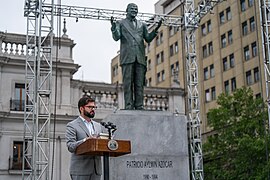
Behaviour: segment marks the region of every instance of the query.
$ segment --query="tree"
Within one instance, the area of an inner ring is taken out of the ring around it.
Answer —
[[[269,138],[267,121],[268,117],[267,110],[262,100],[263,99],[254,99],[252,90],[247,88],[243,88],[235,91],[232,95],[222,94],[219,96],[217,101],[218,107],[209,111],[207,115],[208,124],[213,130],[213,135],[209,136],[203,146],[204,154],[204,167],[205,179],[230,180],[265,179],[269,179],[269,165],[268,156]]]

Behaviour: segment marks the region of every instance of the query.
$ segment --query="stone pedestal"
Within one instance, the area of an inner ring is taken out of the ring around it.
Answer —
[[[186,117],[182,115],[180,116],[176,116],[172,113],[160,111],[137,111],[121,110],[107,117],[103,121],[107,122],[109,121],[117,126],[117,130],[115,133],[114,139],[131,140],[131,154],[118,157],[110,157],[110,180],[189,180],[189,168],[188,145],[187,126]]]

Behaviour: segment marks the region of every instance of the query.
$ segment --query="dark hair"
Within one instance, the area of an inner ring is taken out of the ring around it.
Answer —
[[[78,107],[80,114],[81,112],[80,111],[80,107],[82,107],[86,105],[90,102],[95,102],[95,100],[89,96],[86,95],[82,97],[78,102]]]

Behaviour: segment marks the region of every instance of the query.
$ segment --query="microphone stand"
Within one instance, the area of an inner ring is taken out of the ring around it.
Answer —
[[[109,153],[104,153],[103,158],[104,175],[104,180],[109,180]],[[114,132],[118,129],[116,129],[116,125],[114,125],[114,124],[110,122],[106,123],[104,122],[99,123],[106,128],[108,130],[109,138],[111,141]]]

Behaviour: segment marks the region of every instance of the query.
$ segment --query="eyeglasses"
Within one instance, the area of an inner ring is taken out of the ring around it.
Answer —
[[[91,109],[97,109],[97,106],[83,106],[88,108]]]

